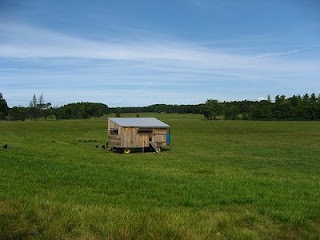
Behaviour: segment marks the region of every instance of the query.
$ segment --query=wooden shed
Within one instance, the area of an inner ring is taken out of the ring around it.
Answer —
[[[116,150],[119,152],[130,153],[131,149],[140,149],[143,151],[147,148],[153,148],[158,154],[161,150],[161,147],[164,147],[170,144],[171,139],[170,132],[170,126],[163,122],[155,118],[108,118],[108,146],[110,146],[112,150]]]

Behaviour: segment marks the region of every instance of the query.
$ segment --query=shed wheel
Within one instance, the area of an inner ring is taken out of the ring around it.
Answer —
[[[128,148],[126,148],[125,150],[124,148],[124,153],[127,154],[128,154],[132,151]]]

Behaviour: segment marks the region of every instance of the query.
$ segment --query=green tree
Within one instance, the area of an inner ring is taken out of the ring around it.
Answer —
[[[228,120],[236,120],[238,118],[239,110],[237,106],[233,105],[227,105],[225,108],[224,113],[225,119]]]
[[[61,107],[54,107],[56,108],[49,107],[47,111],[52,115],[56,115],[56,119],[63,119],[80,118],[99,117],[105,114],[109,113],[109,111],[108,106],[102,103],[101,103],[100,103],[78,102],[80,103],[73,103],[65,105]]]
[[[39,116],[38,102],[37,99],[36,95],[35,96],[35,93],[30,101],[29,106],[30,112],[30,116],[31,120],[36,121],[38,120]]]
[[[290,119],[292,116],[292,107],[289,102],[284,95],[279,96],[278,94],[275,99],[275,108],[274,115],[277,120]]]
[[[45,103],[43,107],[43,109],[44,119],[47,120],[47,117],[51,115],[52,115],[52,110],[51,103]]]
[[[12,108],[9,112],[9,114],[8,119],[12,121],[23,121],[25,120],[27,115],[26,113],[26,109],[22,107],[19,106],[19,107],[16,106]]]
[[[44,97],[42,93],[38,98],[37,108],[39,116],[37,117],[43,117],[44,115],[44,107],[45,109]]]
[[[2,120],[6,119],[7,114],[8,116],[9,108],[6,101],[3,97],[2,93],[0,93],[0,120]]]
[[[204,117],[208,119],[209,120],[214,120],[220,115],[224,112],[223,111],[222,105],[217,101],[219,100],[209,99],[205,102],[204,109],[203,108]]]
[[[271,101],[267,100],[263,100],[258,103],[259,109],[259,115],[257,115],[257,119],[262,120],[271,120],[273,117],[273,112],[272,105]]]

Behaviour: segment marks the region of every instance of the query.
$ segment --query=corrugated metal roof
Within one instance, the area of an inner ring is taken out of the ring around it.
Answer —
[[[169,128],[169,125],[155,118],[151,117],[149,118],[109,118],[110,120],[119,125],[123,127],[139,127],[158,128]]]

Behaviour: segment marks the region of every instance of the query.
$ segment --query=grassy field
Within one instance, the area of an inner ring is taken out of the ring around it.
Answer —
[[[146,153],[118,154],[94,147],[98,144],[88,140],[95,140],[102,145],[107,139],[107,124],[106,117],[88,120],[80,120],[25,122],[0,122],[0,144],[9,143],[9,149],[0,149],[0,239],[183,239],[320,239],[320,122],[263,122],[241,121],[206,121],[199,115],[156,114],[155,116],[172,126],[172,145],[161,154]]]

